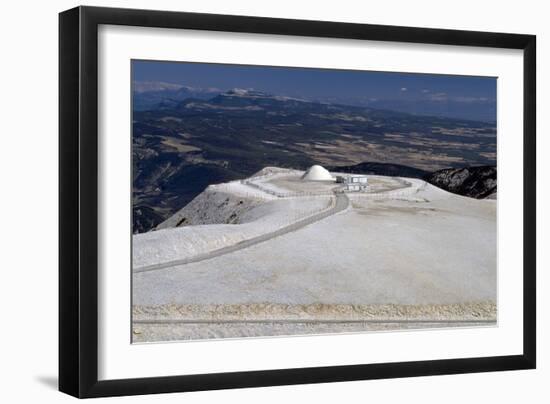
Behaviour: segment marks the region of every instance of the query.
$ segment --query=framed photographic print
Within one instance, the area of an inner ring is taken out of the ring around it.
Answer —
[[[535,98],[535,36],[525,35],[157,11],[80,7],[60,13],[60,390],[78,398],[522,369],[535,368]]]

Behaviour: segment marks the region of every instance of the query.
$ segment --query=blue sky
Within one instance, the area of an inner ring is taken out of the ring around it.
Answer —
[[[270,93],[323,101],[329,101],[359,105],[386,104],[391,100],[395,105],[417,102],[428,104],[447,103],[456,109],[468,105],[467,111],[475,110],[471,104],[490,109],[483,113],[489,117],[494,116],[496,121],[496,79],[485,77],[397,73],[322,69],[318,69],[191,63],[147,61],[133,61],[133,79],[137,81],[159,81],[203,88],[217,88],[224,90],[235,88],[249,88]]]

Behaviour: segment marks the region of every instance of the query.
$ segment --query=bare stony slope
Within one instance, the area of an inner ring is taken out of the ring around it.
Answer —
[[[190,202],[163,222],[156,226],[155,230],[165,229],[177,227],[213,224],[239,224],[243,223],[243,216],[253,208],[262,205],[268,200],[274,199],[271,195],[252,189],[245,188],[239,186],[239,181],[233,181],[228,189],[228,184],[210,185]],[[298,171],[274,167],[266,167],[252,175],[249,179],[262,177],[268,175],[290,173],[295,173]],[[245,191],[235,193],[234,188],[244,188]]]
[[[450,168],[437,171],[429,175],[425,178],[428,182],[450,192],[461,195],[481,199],[489,197],[496,200],[497,184],[497,171],[495,166],[481,166],[479,167],[471,167],[456,169]]]
[[[252,208],[261,204],[260,200],[216,190],[215,188],[210,187],[195,198],[188,204],[168,219],[157,226],[156,230],[177,227],[207,224],[236,224],[240,223],[240,217]]]

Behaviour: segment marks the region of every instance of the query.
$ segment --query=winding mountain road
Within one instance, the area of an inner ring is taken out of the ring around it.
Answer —
[[[132,269],[134,273],[146,272],[170,268],[176,266],[194,263],[214,258],[246,248],[247,248],[297,230],[331,216],[348,208],[349,204],[349,199],[345,193],[341,192],[335,192],[335,196],[336,200],[334,206],[331,208],[296,222],[272,232],[266,233],[256,237],[242,241],[236,244],[218,249],[213,251],[197,255],[193,257],[144,266]]]

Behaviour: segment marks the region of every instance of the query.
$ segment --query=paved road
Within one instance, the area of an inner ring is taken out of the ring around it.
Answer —
[[[344,210],[349,206],[349,200],[345,193],[335,193],[336,199],[334,207],[279,229],[273,232],[268,233],[246,240],[240,242],[236,244],[218,249],[207,253],[197,255],[193,257],[156,264],[136,268],[132,271],[135,273],[158,270],[186,264],[194,263],[213,258],[240,250],[263,242],[274,238],[300,229],[310,224],[314,223]]]

